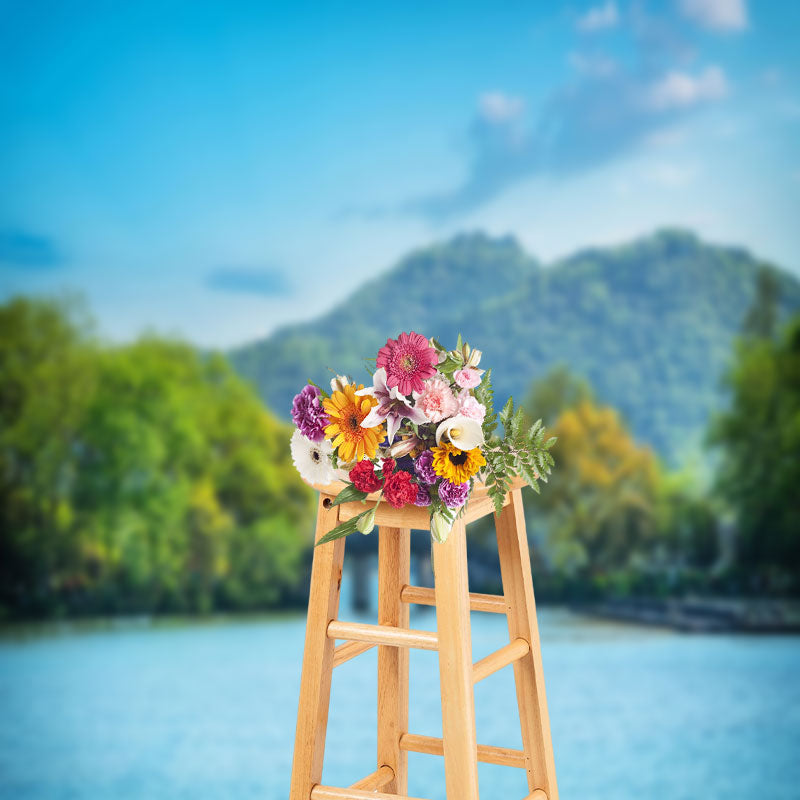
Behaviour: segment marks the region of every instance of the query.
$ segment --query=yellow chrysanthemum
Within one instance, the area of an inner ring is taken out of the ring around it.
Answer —
[[[330,423],[325,428],[324,433],[325,437],[332,440],[332,446],[338,449],[339,462],[349,462],[362,459],[365,455],[371,459],[375,457],[378,444],[384,439],[384,424],[371,428],[362,428],[361,424],[377,401],[373,396],[356,396],[354,392],[363,389],[363,385],[348,384],[343,386],[343,391],[335,390],[329,398],[324,399],[323,406],[330,419]]]
[[[460,450],[450,443],[442,443],[441,446],[432,447],[433,456],[432,467],[436,474],[454,483],[465,483],[487,463],[479,447],[464,451]]]

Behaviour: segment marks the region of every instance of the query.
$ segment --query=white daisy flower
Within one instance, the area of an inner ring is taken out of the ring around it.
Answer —
[[[320,485],[326,485],[335,480],[335,476],[330,457],[333,451],[331,444],[327,439],[317,443],[310,440],[302,434],[299,430],[295,430],[291,439],[291,451],[293,463],[301,476],[308,483]]]

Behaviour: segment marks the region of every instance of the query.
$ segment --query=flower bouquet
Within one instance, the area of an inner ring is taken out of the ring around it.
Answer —
[[[436,341],[411,331],[389,340],[378,352],[371,387],[355,383],[342,375],[332,379],[330,393],[310,382],[293,400],[292,417],[297,427],[290,441],[293,461],[304,481],[321,486],[338,479],[346,482],[333,504],[365,500],[373,492],[397,509],[410,504],[430,508],[430,530],[435,541],[445,541],[456,519],[463,513],[477,479],[483,481],[498,513],[514,477],[519,476],[538,492],[538,480],[546,481],[554,462],[550,450],[556,438],[546,438],[541,419],[526,430],[522,409],[515,411],[512,397],[498,414],[494,413],[490,370],[480,369],[481,353],[459,339],[455,349],[449,351]],[[318,541],[318,545],[357,531],[367,534],[374,528],[375,506],[334,528]]]

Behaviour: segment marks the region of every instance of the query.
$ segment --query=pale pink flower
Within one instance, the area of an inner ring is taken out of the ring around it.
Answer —
[[[465,367],[455,372],[454,377],[455,383],[460,387],[464,389],[472,389],[480,384],[483,371],[472,367]]]
[[[466,390],[458,394],[458,403],[459,413],[463,416],[477,421],[483,423],[486,413],[486,407]]]
[[[440,377],[434,377],[425,381],[423,389],[417,398],[415,408],[421,409],[430,422],[438,422],[456,414],[458,410],[458,404],[456,398],[451,389],[448,381]]]

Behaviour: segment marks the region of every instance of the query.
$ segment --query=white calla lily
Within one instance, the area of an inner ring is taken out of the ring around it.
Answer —
[[[440,423],[436,431],[436,442],[439,446],[443,437],[460,450],[470,450],[483,445],[485,441],[481,424],[477,420],[461,415],[456,415]]]

